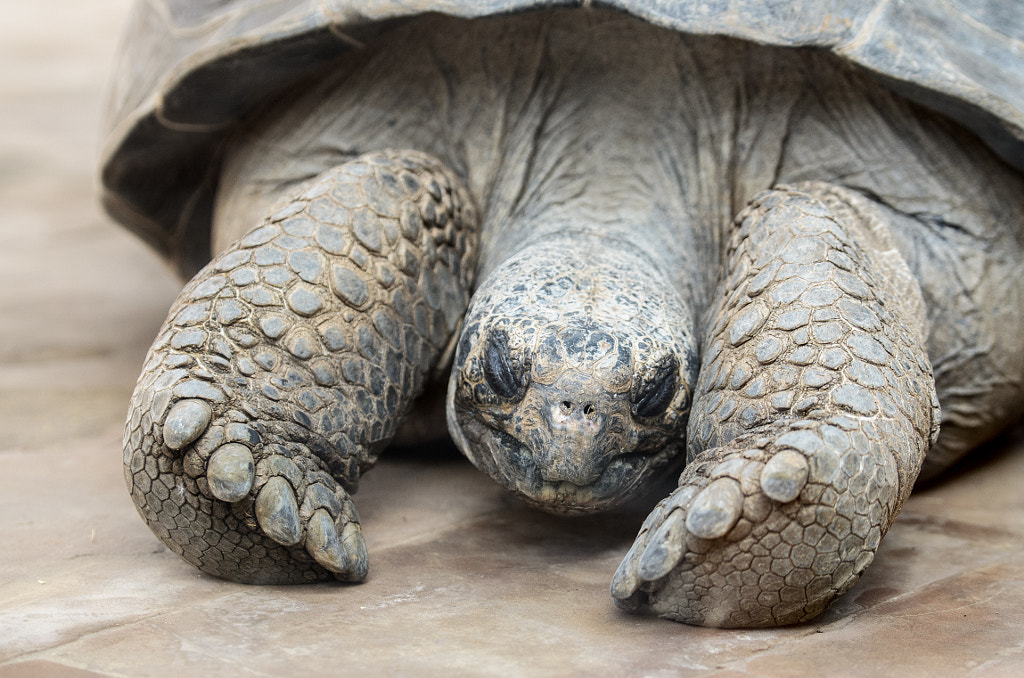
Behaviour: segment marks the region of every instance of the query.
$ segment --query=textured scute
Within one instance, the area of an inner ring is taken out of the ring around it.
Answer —
[[[276,94],[400,22],[430,11],[467,18],[553,7],[577,7],[590,3],[527,0],[418,2],[402,8],[384,0],[201,3],[194,0],[155,0],[136,4],[128,26],[111,97],[103,167],[104,202],[109,212],[191,275],[206,261],[209,235],[209,206],[216,183],[207,172],[220,146],[240,120]],[[701,2],[648,3],[641,0],[614,0],[601,5],[627,12],[657,25],[683,32],[732,36],[778,46],[810,46],[831,51],[874,74],[905,95],[946,114],[972,129],[1011,164],[1024,168],[1024,89],[1019,87],[1018,74],[1024,71],[1024,17],[1012,0],[904,3],[881,0],[842,0],[766,3],[761,0],[716,0]],[[165,189],[156,193],[146,189],[156,182]]]

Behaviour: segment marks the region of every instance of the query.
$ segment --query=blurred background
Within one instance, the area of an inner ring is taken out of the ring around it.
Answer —
[[[131,3],[127,0],[49,0],[38,2],[5,2],[0,10],[0,258],[0,408],[5,424],[0,429],[0,449],[31,446],[96,434],[124,415],[140,362],[180,284],[143,243],[111,223],[98,206],[96,169],[101,140],[106,89],[121,26]]]

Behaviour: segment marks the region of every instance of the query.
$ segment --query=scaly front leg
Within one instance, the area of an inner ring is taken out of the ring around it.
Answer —
[[[689,428],[689,460],[677,489],[652,512],[613,580],[612,593],[620,607],[633,610],[647,606],[658,615],[693,624],[729,627],[775,626],[812,619],[857,581],[910,492],[926,451],[937,434],[939,415],[930,365],[926,354],[923,305],[917,285],[893,245],[880,210],[860,195],[826,184],[811,183],[769,191],[759,196],[739,217],[703,343],[704,354]]]
[[[476,252],[475,217],[462,183],[435,159],[410,151],[367,154],[307,182],[293,200],[212,261],[182,290],[149,354],[134,395],[124,438],[124,473],[133,500],[151,529],[169,548],[205,572],[241,582],[280,583],[312,581],[332,577],[357,581],[367,574],[367,554],[350,493],[393,434],[447,345],[467,305]]]

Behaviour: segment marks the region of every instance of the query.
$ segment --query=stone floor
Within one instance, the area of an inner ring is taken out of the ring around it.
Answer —
[[[246,587],[201,576],[161,546],[138,518],[122,484],[120,429],[136,371],[178,284],[153,255],[99,213],[94,177],[104,84],[127,0],[42,0],[32,3],[5,3],[0,33],[0,479],[0,678],[57,676],[308,675],[368,674],[737,676],[880,675],[1021,676],[1024,664],[1024,442],[1011,442],[990,460],[911,498],[867,575],[826,617],[813,624],[764,632],[706,630],[617,612],[607,592],[608,582],[642,515],[632,510],[601,519],[561,520],[537,514],[514,503],[457,457],[406,457],[385,462],[367,478],[357,498],[372,554],[372,575],[362,586]]]

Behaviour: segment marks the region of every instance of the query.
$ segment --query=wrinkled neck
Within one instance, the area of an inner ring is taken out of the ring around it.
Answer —
[[[492,201],[482,226],[484,231],[479,282],[483,281],[505,262],[529,249],[563,260],[570,253],[596,267],[611,252],[634,267],[660,279],[680,297],[696,305],[690,309],[696,314],[713,281],[707,278],[714,268],[707,266],[708,257],[717,257],[717,247],[709,238],[710,231],[698,229],[685,205],[686,188],[661,176],[642,163],[596,161],[580,163],[525,180],[539,184],[527,195],[514,201]]]
[[[481,279],[522,248],[556,237],[609,248],[631,248],[641,253],[644,266],[652,266],[685,298],[704,299],[715,283],[708,260],[719,258],[723,226],[732,218],[731,194],[722,178],[729,146],[709,142],[730,137],[722,128],[729,121],[732,104],[721,90],[731,90],[729,85],[714,85],[714,73],[685,62],[691,52],[676,39],[603,14],[591,18],[556,13],[524,50],[533,60],[529,78],[513,78],[505,91],[505,106],[515,114],[502,116],[496,135],[502,142],[494,163],[482,162],[476,166],[492,168],[480,184],[483,219]],[[653,37],[666,40],[662,48],[623,48],[609,54],[595,46]],[[716,117],[697,113],[704,99],[716,99]]]

